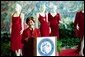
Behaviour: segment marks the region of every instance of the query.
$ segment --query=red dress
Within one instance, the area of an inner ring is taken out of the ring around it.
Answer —
[[[20,32],[22,28],[21,27],[21,20],[20,16],[18,17],[13,17],[12,15],[12,26],[11,39],[11,50],[14,51],[22,48],[21,39],[21,37]]]
[[[47,21],[46,20],[46,14],[45,16],[45,17],[44,17],[39,14],[39,18],[38,18],[40,22],[40,28],[41,36],[49,36],[49,26]],[[45,20],[44,21],[44,19],[45,19]]]
[[[58,39],[59,37],[59,26],[58,23],[59,25],[60,16],[57,12],[56,16],[53,17],[49,12],[48,17],[48,21],[50,22],[51,32],[51,36],[57,36]]]
[[[32,30],[31,30],[28,28],[24,30],[22,36],[22,43],[24,44],[23,47],[22,52],[24,57],[25,56],[33,56],[34,48],[34,38],[36,38],[40,36],[40,32],[39,29],[34,28],[36,29]],[[24,39],[28,38],[28,40],[27,41]]]
[[[75,32],[76,36],[82,38],[83,38],[84,34],[84,12],[83,14],[80,10],[80,12],[77,12],[76,17],[74,22]],[[76,25],[77,27],[77,23],[79,27],[79,30],[77,30]]]

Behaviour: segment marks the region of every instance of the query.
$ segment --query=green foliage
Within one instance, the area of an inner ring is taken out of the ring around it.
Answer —
[[[66,24],[64,24],[60,24],[60,30],[59,28],[60,35],[59,33],[60,37],[60,38],[57,42],[57,50],[60,52],[62,48],[62,47],[69,48],[70,48],[79,44],[80,40],[80,39],[74,36],[74,23],[72,22],[68,24],[64,23]],[[66,29],[65,25],[68,27]]]
[[[58,52],[60,52],[62,48],[62,43],[59,39],[57,42],[57,46],[56,44],[57,48],[56,46]]]
[[[62,47],[70,48],[76,45],[78,45],[78,44],[80,41],[80,39],[74,36],[74,23],[72,22],[69,24],[65,24],[67,27],[66,29],[64,25],[64,24],[60,24],[60,31],[59,29],[60,33],[60,40],[62,43]]]
[[[60,37],[61,38],[65,38],[74,37],[74,23],[72,22],[69,24],[64,24],[60,24],[60,30],[59,28],[60,35],[59,33]],[[66,28],[65,29],[65,25],[68,27]]]
[[[8,32],[1,32],[1,43],[8,43],[10,40],[10,33]]]
[[[1,56],[10,56],[11,55],[10,48],[10,42],[6,43],[2,43],[1,46]]]
[[[10,36],[9,38],[10,34],[7,32],[2,32],[1,35],[1,44],[0,42],[1,46],[1,56],[10,56],[11,55],[10,48]]]
[[[62,45],[62,47],[70,48],[79,44],[80,40],[79,38],[72,38],[68,37],[70,38],[63,38],[61,39]]]

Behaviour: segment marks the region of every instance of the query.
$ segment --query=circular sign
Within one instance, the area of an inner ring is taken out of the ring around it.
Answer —
[[[38,50],[41,56],[49,56],[53,53],[54,49],[54,45],[53,41],[52,41],[49,39],[43,39],[39,42],[38,46]]]

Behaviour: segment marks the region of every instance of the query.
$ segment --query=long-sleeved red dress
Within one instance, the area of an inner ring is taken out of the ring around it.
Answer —
[[[28,28],[24,30],[22,36],[22,41],[23,45],[22,52],[23,56],[33,56],[34,54],[34,38],[36,38],[40,36],[40,32],[39,29],[34,28],[36,29],[32,30],[31,30]],[[28,38],[27,40],[25,39]]]

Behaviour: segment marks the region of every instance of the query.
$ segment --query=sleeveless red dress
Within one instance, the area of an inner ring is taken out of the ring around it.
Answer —
[[[45,16],[45,17],[44,17],[39,14],[39,18],[38,18],[40,22],[40,28],[41,36],[49,36],[49,26],[47,21],[46,20],[46,14]],[[45,19],[45,20],[44,21],[44,19]]]
[[[11,50],[14,51],[22,48],[21,39],[21,37],[20,32],[22,28],[21,27],[21,20],[20,16],[18,17],[13,17],[12,15],[12,26],[11,39]]]
[[[57,12],[56,16],[53,17],[49,12],[48,14],[48,21],[50,22],[51,32],[51,36],[57,36],[58,39],[59,37],[59,26],[58,23],[59,25],[60,16]]]
[[[76,17],[74,22],[75,32],[76,36],[82,38],[83,38],[84,34],[84,12],[83,14],[80,10],[80,12],[77,12]],[[77,27],[77,23],[79,27],[79,30],[77,30],[76,25]]]

